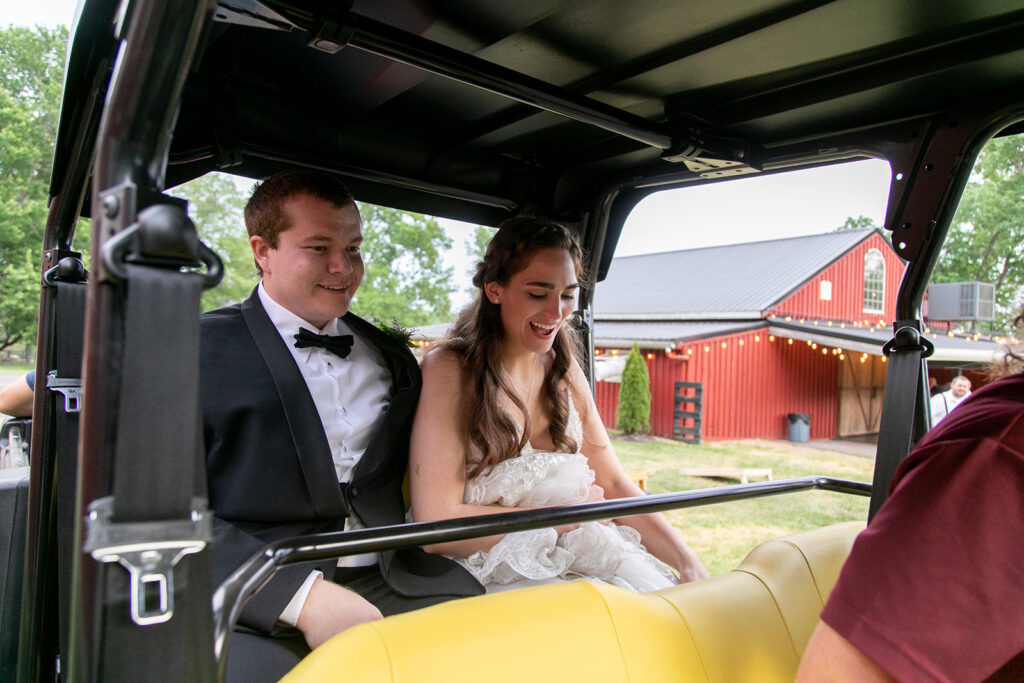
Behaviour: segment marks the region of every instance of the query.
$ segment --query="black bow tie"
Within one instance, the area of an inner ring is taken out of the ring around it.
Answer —
[[[336,336],[316,334],[304,328],[300,328],[299,333],[295,335],[296,341],[294,345],[296,348],[319,347],[331,352],[337,355],[341,358],[346,358],[350,353],[353,343],[353,335],[340,335]]]

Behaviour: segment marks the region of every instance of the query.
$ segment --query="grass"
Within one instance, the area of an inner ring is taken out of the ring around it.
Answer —
[[[0,365],[0,371],[7,372],[19,372],[24,373],[35,368],[35,364],[21,363],[4,363]]]
[[[764,540],[844,521],[867,520],[868,497],[820,491],[806,491],[763,498],[671,511],[664,513],[700,557],[712,575],[723,573],[737,566],[749,551]],[[617,454],[627,470],[646,470],[648,474],[648,491],[657,493],[705,488],[733,484],[738,481],[685,476],[681,469],[701,467],[771,467],[774,480],[810,475],[823,475],[871,482],[874,459],[800,446],[782,441],[759,440],[715,443],[697,446],[661,440],[643,442],[620,439],[611,431]]]

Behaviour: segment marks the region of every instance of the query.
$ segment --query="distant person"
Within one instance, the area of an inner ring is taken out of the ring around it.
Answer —
[[[31,417],[33,408],[33,398],[35,374],[35,370],[31,370],[0,391],[0,413],[15,417]]]
[[[573,312],[582,269],[582,251],[577,239],[566,227],[536,218],[516,218],[503,223],[491,241],[472,281],[477,289],[475,300],[462,311],[445,340],[423,358],[424,389],[414,420],[410,458],[412,508],[415,520],[419,522],[644,495],[625,473],[613,449],[576,356],[576,338],[568,319]],[[589,578],[644,592],[708,576],[703,564],[660,513],[627,517],[608,524],[592,522],[444,543],[425,549],[458,559],[490,592],[578,578]]]
[[[936,425],[964,400],[971,394],[971,382],[967,377],[960,375],[952,379],[949,390],[938,393],[931,398],[930,405],[932,417],[932,426]]]
[[[827,681],[1024,681],[1024,569],[1020,549],[1024,533],[1024,373],[1018,373],[981,388],[926,435],[896,471],[888,498],[866,530],[858,536],[804,655],[797,681]],[[970,388],[965,378],[959,378],[960,392],[963,399]]]

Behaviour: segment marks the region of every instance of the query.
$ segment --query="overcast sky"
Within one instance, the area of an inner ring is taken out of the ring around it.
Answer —
[[[737,180],[715,185],[662,192],[643,201],[628,218],[616,255],[630,255],[795,236],[827,232],[843,224],[847,217],[866,216],[879,226],[883,221],[887,198],[890,173],[887,161],[861,161],[827,168]],[[0,10],[0,25],[72,25],[77,0],[4,0]],[[469,261],[465,255],[465,243],[474,226],[442,219],[442,224],[454,241],[454,248],[445,261],[454,267],[459,289],[468,286]]]

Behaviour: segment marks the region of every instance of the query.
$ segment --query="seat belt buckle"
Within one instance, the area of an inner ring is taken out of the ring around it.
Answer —
[[[112,522],[114,497],[108,496],[91,502],[86,517],[86,538],[83,549],[97,561],[107,563],[117,562],[130,573],[129,602],[132,621],[140,627],[168,622],[174,615],[174,595],[173,570],[183,556],[200,552],[212,539],[211,517],[204,498],[193,498],[191,519],[144,522]],[[146,595],[149,589],[156,589],[156,605],[150,605]]]
[[[70,413],[78,413],[81,409],[82,385],[80,378],[58,378],[55,370],[47,373],[47,383],[46,385],[48,389],[62,394],[65,399],[65,412]]]

